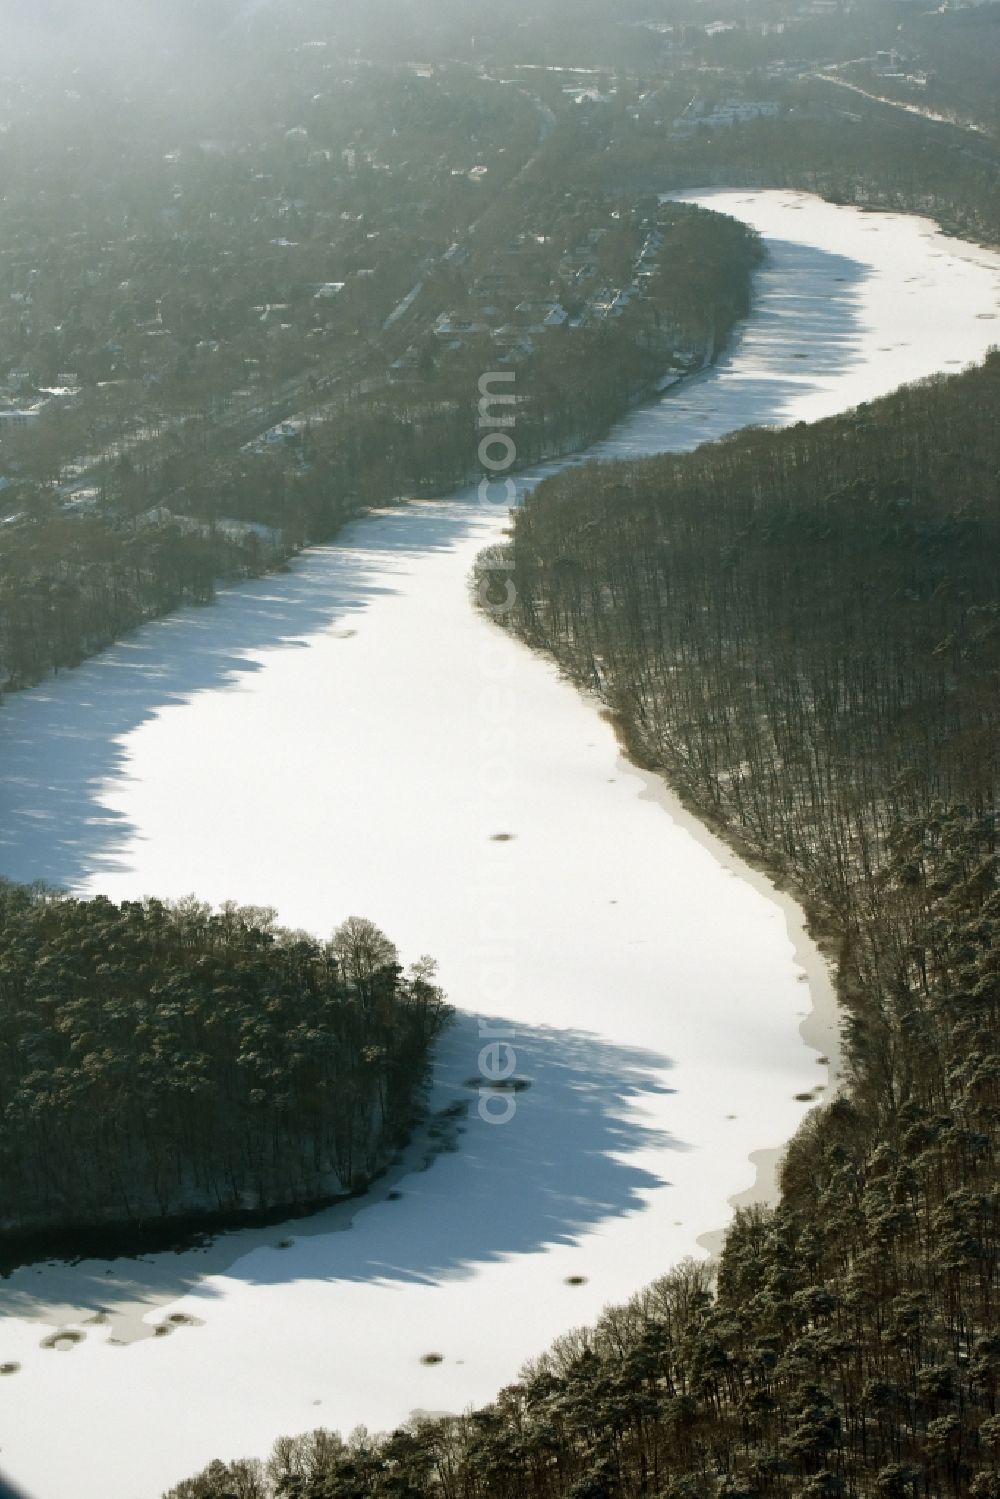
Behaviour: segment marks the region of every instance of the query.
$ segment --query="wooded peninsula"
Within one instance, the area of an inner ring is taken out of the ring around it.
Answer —
[[[421,1102],[431,1047],[449,1015],[427,958],[404,974],[392,943],[371,922],[351,917],[326,942],[277,926],[272,911],[228,905],[216,912],[200,902],[82,900],[0,882],[0,1198],[4,1256],[18,1258],[19,1245],[96,1238],[85,1230],[132,1230],[131,1241],[181,1215],[204,1225],[238,1222],[241,1213],[311,1203],[361,1190],[406,1139]]]

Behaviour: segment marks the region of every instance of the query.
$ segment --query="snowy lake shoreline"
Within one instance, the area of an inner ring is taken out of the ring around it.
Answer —
[[[282,922],[324,933],[355,911],[383,925],[408,960],[430,951],[459,1018],[436,1056],[432,1108],[465,1107],[459,1135],[433,1157],[419,1140],[370,1196],[287,1226],[229,1234],[206,1249],[105,1264],[24,1267],[0,1286],[0,1363],[18,1366],[0,1385],[0,1465],[45,1499],[148,1499],[213,1458],[265,1453],[273,1437],[318,1426],[388,1428],[417,1410],[457,1410],[489,1399],[557,1335],[638,1290],[726,1223],[735,1196],[768,1187],[774,1154],[829,1085],[837,1029],[828,976],[795,905],[698,824],[663,786],[622,759],[610,724],[548,664],[504,636],[471,608],[465,581],[478,551],[503,537],[506,508],[477,504],[475,492],[370,515],[280,574],[224,591],[213,610],[190,610],[149,626],[85,666],[6,703],[0,718],[0,874],[123,899],[150,893],[274,905]],[[926,221],[836,207],[796,193],[716,192],[684,195],[755,224],[770,248],[751,315],[714,368],[626,418],[587,460],[686,449],[749,424],[813,420],[982,356],[996,336],[1000,256],[947,238]],[[509,1124],[493,1128],[477,1115],[475,1086],[483,1020],[511,1034],[524,1089]],[[498,685],[510,711],[497,721]]]

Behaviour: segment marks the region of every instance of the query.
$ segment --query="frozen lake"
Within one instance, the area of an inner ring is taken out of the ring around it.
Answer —
[[[325,934],[351,912],[377,920],[409,959],[432,952],[459,1018],[437,1057],[432,1105],[468,1104],[457,1148],[423,1165],[423,1142],[369,1200],[282,1228],[229,1236],[208,1250],[121,1263],[23,1269],[0,1287],[0,1360],[20,1367],[0,1382],[0,1464],[42,1499],[149,1499],[211,1458],[265,1453],[275,1436],[316,1427],[393,1426],[416,1410],[457,1410],[488,1399],[553,1338],[664,1271],[727,1221],[732,1197],[754,1186],[753,1154],[781,1146],[826,1083],[837,1035],[827,979],[795,909],[695,824],[657,785],[621,760],[613,734],[591,703],[471,610],[465,581],[477,551],[503,534],[506,513],[471,494],[370,516],[284,573],[224,592],[216,608],[186,612],[146,628],[84,667],[6,702],[0,712],[0,873],[122,898],[151,893],[273,905],[284,922]],[[981,356],[996,339],[1000,256],[947,239],[922,220],[857,212],[788,193],[690,195],[759,227],[770,249],[751,317],[720,365],[625,421],[590,457],[686,449],[746,424],[811,420]],[[481,1021],[512,1034],[519,1076],[529,1082],[509,1123],[493,1127],[477,1115]],[[155,1339],[153,1325],[185,1313],[197,1322]],[[43,1348],[55,1327],[85,1334],[75,1343]]]

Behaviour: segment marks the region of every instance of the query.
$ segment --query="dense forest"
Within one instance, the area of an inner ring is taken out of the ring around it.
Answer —
[[[218,1462],[172,1491],[169,1499],[551,1499],[924,1499],[945,1494],[1000,1497],[997,1138],[1000,866],[995,815],[1000,592],[996,576],[999,355],[966,375],[927,382],[817,426],[742,433],[688,455],[572,470],[543,484],[516,515],[512,548],[519,602],[511,626],[605,699],[633,756],[669,775],[692,803],[781,878],[793,882],[836,956],[847,1025],[848,1088],[828,1107],[812,1111],[783,1161],[779,1207],[738,1212],[718,1267],[684,1264],[591,1328],[565,1336],[489,1406],[461,1417],[417,1421],[387,1436],[316,1434],[277,1442],[269,1461]]]
[[[858,901],[859,877],[869,889],[899,817],[926,813],[937,800],[982,814],[992,809],[999,768],[1000,588],[995,565],[1000,539],[996,486],[1000,447],[995,415],[1000,394],[1000,353],[957,377],[931,379],[840,417],[782,432],[751,428],[693,453],[580,470],[554,478],[527,498],[515,521],[516,626],[527,639],[554,652],[576,679],[602,693],[637,756],[668,771],[678,789],[738,831],[752,851],[789,870],[831,916],[844,921]]]
[[[186,1213],[209,1220],[215,1215],[312,1201],[363,1187],[406,1137],[418,1108],[431,1045],[449,1014],[426,959],[404,974],[392,943],[371,922],[352,917],[326,942],[276,926],[272,911],[228,905],[215,912],[198,901],[113,903],[102,897],[86,901],[4,883],[0,887],[0,1205],[6,1252],[23,1232],[158,1220]]]
[[[67,517],[57,507],[42,505],[38,514],[7,531],[0,554],[0,680],[6,692],[34,684],[50,671],[74,666],[149,618],[161,616],[186,603],[207,603],[213,599],[217,581],[253,575],[272,551],[253,532],[234,534],[208,526],[182,526],[175,521],[141,524],[109,523],[95,516]]]

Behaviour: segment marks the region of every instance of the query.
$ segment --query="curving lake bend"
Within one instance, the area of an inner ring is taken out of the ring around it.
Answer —
[[[264,1454],[274,1436],[315,1427],[392,1426],[415,1410],[456,1410],[488,1399],[555,1336],[652,1280],[726,1222],[732,1197],[754,1186],[754,1162],[789,1137],[836,1064],[836,1021],[828,980],[795,907],[697,826],[656,783],[625,763],[596,707],[471,611],[465,582],[476,552],[502,534],[506,515],[469,495],[369,516],[280,575],[226,591],[214,609],[189,611],[146,628],[84,667],[7,702],[0,713],[0,873],[123,898],[150,893],[275,905],[283,922],[324,933],[353,911],[384,925],[408,960],[431,951],[460,1018],[437,1056],[432,1107],[462,1104],[460,1131],[443,1153],[424,1135],[371,1198],[283,1228],[232,1235],[205,1251],[20,1271],[0,1287],[0,1362],[21,1366],[0,1383],[0,1463],[43,1499],[149,1499],[214,1456]],[[610,457],[688,448],[744,425],[814,419],[979,357],[996,339],[1000,256],[947,239],[922,220],[857,212],[791,193],[690,194],[761,229],[770,249],[751,317],[718,366],[629,418],[587,456]],[[476,1111],[482,1020],[512,1036],[524,1089],[508,1124],[488,1125]],[[167,1337],[149,1335],[168,1316],[194,1318]],[[55,1327],[85,1335],[46,1348]]]

